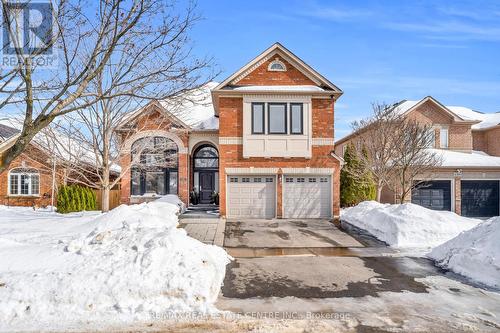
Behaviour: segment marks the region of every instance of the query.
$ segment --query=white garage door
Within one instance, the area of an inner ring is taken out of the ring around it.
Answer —
[[[276,181],[275,176],[228,176],[227,205],[227,214],[229,218],[237,218],[241,217],[250,218],[275,218],[275,213]]]
[[[331,176],[297,176],[285,175],[283,185],[283,210],[285,218],[330,218],[332,206],[331,191]]]

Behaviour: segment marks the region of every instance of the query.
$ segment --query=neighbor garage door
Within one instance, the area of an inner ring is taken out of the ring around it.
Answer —
[[[430,209],[437,210],[444,210],[451,211],[451,181],[429,181],[431,182],[420,183],[412,192],[412,203],[417,204]]]
[[[275,207],[276,189],[275,176],[270,175],[268,176],[229,176],[227,180],[228,181],[227,198],[227,214],[229,218],[275,218]]]
[[[327,176],[297,176],[285,175],[283,185],[283,218],[330,218],[332,206],[331,185],[331,177]]]
[[[484,217],[499,216],[499,181],[468,180],[461,180],[461,211],[463,216],[474,217]]]

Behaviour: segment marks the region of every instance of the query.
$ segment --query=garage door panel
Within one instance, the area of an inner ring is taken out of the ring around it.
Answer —
[[[285,175],[283,189],[283,212],[285,218],[330,218],[332,205],[331,194],[331,186],[330,177],[310,176],[295,176]]]
[[[451,181],[447,180],[439,180],[437,181],[431,181],[422,183],[414,189],[412,191],[412,203],[420,205],[429,209],[438,210],[444,210],[451,211]]]
[[[462,215],[472,217],[484,217],[499,216],[499,211],[500,200],[499,195],[499,180],[461,180],[461,195]]]
[[[265,218],[271,218],[275,217],[275,184],[273,176],[252,177],[248,176],[232,176],[228,178],[228,217]]]

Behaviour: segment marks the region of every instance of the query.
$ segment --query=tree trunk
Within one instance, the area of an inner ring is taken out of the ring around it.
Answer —
[[[109,206],[110,190],[109,186],[107,186],[102,189],[102,195],[101,202],[102,212],[108,212],[109,210]]]
[[[378,184],[377,187],[376,197],[376,201],[379,202],[381,201],[382,188],[383,188],[381,184]]]

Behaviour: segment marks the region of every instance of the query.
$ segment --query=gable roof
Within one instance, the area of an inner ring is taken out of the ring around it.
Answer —
[[[433,103],[450,116],[457,122],[467,124],[472,124],[471,129],[480,129],[482,123],[481,122],[476,114],[482,115],[486,115],[464,107],[446,106],[431,96],[427,96],[419,100],[403,100],[397,103],[392,106],[397,113],[404,115],[416,110],[420,106],[429,101]],[[336,141],[336,145],[342,143],[354,136],[357,132],[353,132]],[[497,119],[500,124],[500,112],[495,114],[487,114],[490,115],[498,115]]]
[[[315,83],[326,91],[334,95],[339,96],[343,93],[342,90],[335,85],[293,53],[278,42],[276,42],[267,49],[220,83],[212,90],[216,91],[224,89],[228,89],[228,86],[235,85],[239,80],[247,75],[263,63],[272,57],[277,54],[282,57]],[[268,89],[271,90],[272,86]]]
[[[404,100],[400,102],[395,105],[395,111],[401,114],[406,114],[411,112],[416,109],[420,106],[429,101],[431,102],[454,119],[454,121],[463,122],[468,122],[469,120],[463,118],[459,115],[455,113],[446,106],[442,104],[437,100],[431,96],[427,96],[422,99],[418,101],[412,101]]]
[[[19,130],[13,127],[3,124],[0,123],[0,142],[3,142],[21,132]]]
[[[149,109],[154,106],[177,124],[184,128],[194,130],[218,130],[218,119],[215,115],[212,100],[211,90],[219,83],[215,82],[209,82],[201,87],[164,100],[152,101],[140,108],[127,114],[121,121],[116,130],[124,129],[125,125],[139,116],[144,114],[145,110]]]

